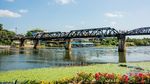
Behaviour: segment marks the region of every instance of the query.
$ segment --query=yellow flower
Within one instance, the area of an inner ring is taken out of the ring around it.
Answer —
[[[117,76],[117,79],[121,80],[122,78],[122,77],[119,73]]]

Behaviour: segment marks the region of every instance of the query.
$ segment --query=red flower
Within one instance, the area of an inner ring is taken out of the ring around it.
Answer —
[[[142,78],[143,77],[143,73],[138,73],[138,76]]]
[[[95,79],[98,80],[99,80],[100,74],[101,73],[96,73],[95,75]]]
[[[129,79],[128,75],[123,75],[123,76],[122,80],[126,82],[127,84]]]

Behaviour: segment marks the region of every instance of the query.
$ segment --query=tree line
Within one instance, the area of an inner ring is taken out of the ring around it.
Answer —
[[[141,38],[143,39],[139,38],[128,38],[130,37],[126,38],[126,46],[150,46],[150,38]],[[106,39],[92,40],[91,42],[95,43],[96,46],[104,46],[102,45],[107,46],[118,46],[118,39],[116,38],[104,38]]]
[[[4,29],[2,24],[0,24],[0,45],[10,45],[11,43],[11,38],[17,34],[15,32]]]
[[[11,43],[11,38],[15,36],[17,34],[13,31],[10,31],[4,28],[2,23],[1,25],[0,23],[0,45],[11,45],[12,41]],[[27,31],[25,35],[26,36],[32,36],[38,32],[45,32],[43,30],[39,29],[33,29],[28,31]]]

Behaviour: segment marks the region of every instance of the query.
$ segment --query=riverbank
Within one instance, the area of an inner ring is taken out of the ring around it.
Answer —
[[[65,67],[48,68],[31,69],[27,70],[20,70],[10,71],[6,71],[0,72],[0,82],[11,82],[15,80],[21,81],[28,80],[35,80],[39,81],[43,80],[50,81],[54,81],[64,78],[64,77],[67,78],[73,77],[77,73],[83,71],[83,72],[92,73],[100,72],[105,73],[105,72],[110,73],[123,74],[127,74],[125,73],[131,72],[129,71],[133,69],[132,68],[122,67],[119,66],[119,64],[95,64],[97,65],[81,66],[83,67],[79,66]],[[127,65],[132,66],[137,66],[142,68],[146,70],[150,70],[150,62],[138,62],[136,63],[127,63]]]

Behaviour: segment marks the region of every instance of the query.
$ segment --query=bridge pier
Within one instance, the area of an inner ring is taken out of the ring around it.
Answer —
[[[119,57],[119,61],[117,62],[122,63],[126,63],[126,52],[118,52]]]
[[[25,39],[20,39],[20,42],[19,47],[22,48],[24,47],[24,43]]]
[[[119,42],[118,47],[118,52],[125,52],[126,51],[126,47],[125,43],[126,39],[125,35],[120,35],[118,38]]]
[[[67,39],[66,42],[65,49],[67,50],[71,50],[72,48],[72,43],[71,45],[72,39]]]
[[[39,40],[34,40],[34,45],[33,49],[37,49],[37,47],[39,44]]]

